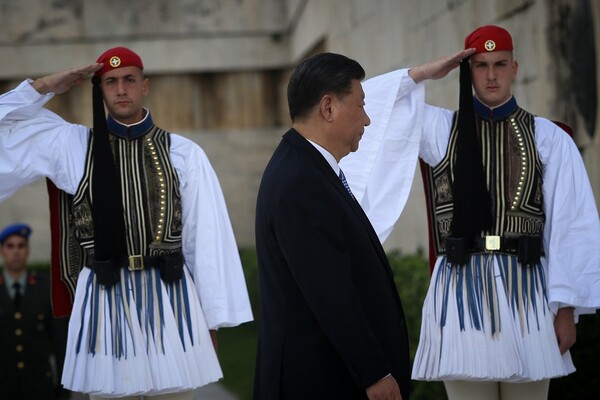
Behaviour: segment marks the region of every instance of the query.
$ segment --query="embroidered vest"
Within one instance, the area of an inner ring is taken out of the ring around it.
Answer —
[[[176,253],[181,251],[182,219],[178,177],[169,157],[170,139],[169,133],[153,125],[143,137],[128,139],[111,135],[110,139],[116,164],[121,176],[123,202],[128,254],[150,256]],[[88,146],[85,173],[77,191],[73,198],[73,221],[75,229],[75,235],[80,245],[88,255],[93,254],[93,226],[91,216],[91,206],[92,200],[90,184],[92,167],[91,146]]]
[[[542,167],[535,144],[535,135],[534,116],[518,107],[515,100],[511,99],[509,103],[500,107],[509,110],[500,118],[487,118],[481,115],[481,109],[489,110],[476,101],[476,115],[477,133],[481,146],[487,185],[492,201],[492,213],[495,217],[492,230],[481,235],[497,235],[507,237],[517,237],[525,234],[532,235],[541,235],[545,222],[545,215],[543,211],[542,176]],[[449,236],[453,212],[453,201],[451,187],[453,179],[453,161],[456,156],[457,111],[454,116],[447,153],[436,167],[427,167],[427,183],[430,195],[428,201],[429,212],[432,217],[432,232],[436,254],[445,254],[444,239]]]
[[[149,113],[143,121],[132,127],[126,127],[109,118],[108,123],[111,133],[110,138],[115,160],[120,172],[125,219],[128,255],[154,256],[181,252],[182,219],[178,177],[169,155],[171,139],[169,133],[155,126]],[[51,201],[51,220],[53,239],[53,268],[57,269],[55,281],[62,284],[61,288],[57,288],[57,298],[61,304],[60,316],[69,313],[79,274],[84,265],[88,265],[88,257],[93,256],[94,238],[91,205],[93,200],[90,186],[92,167],[91,146],[93,138],[90,133],[83,177],[74,196],[57,189],[50,182],[49,189]],[[69,300],[61,298],[68,293]]]

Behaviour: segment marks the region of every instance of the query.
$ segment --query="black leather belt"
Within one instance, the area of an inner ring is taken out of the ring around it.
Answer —
[[[471,254],[484,253],[501,253],[517,255],[518,261],[526,265],[539,263],[542,255],[544,255],[541,236],[525,235],[517,237],[504,237],[491,235],[489,236],[479,237],[472,240],[463,237],[457,238],[449,237],[445,238],[445,251],[448,262],[452,264],[466,264]]]
[[[175,263],[179,263],[183,264],[183,255],[180,253],[157,256],[149,256],[133,255],[121,258],[118,263],[118,266],[123,267],[127,267],[130,271],[141,270],[147,267],[161,268]]]
[[[174,282],[180,279],[183,274],[184,258],[181,253],[176,253],[167,255],[151,256],[134,255],[120,258],[116,261],[110,260],[103,261],[90,257],[91,261],[89,264],[90,269],[94,272],[99,283],[110,286],[119,281],[120,269],[127,267],[130,271],[138,271],[147,268],[156,268],[160,269],[161,279],[166,282]]]

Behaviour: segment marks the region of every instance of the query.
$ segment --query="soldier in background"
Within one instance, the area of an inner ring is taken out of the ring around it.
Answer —
[[[52,316],[49,277],[45,274],[27,269],[27,262],[29,254],[29,237],[32,229],[26,224],[14,224],[4,228],[0,234],[0,253],[3,263],[3,269],[0,278],[0,398],[15,400],[38,399],[65,399],[70,397],[70,392],[62,388],[58,383],[63,363],[66,341],[68,319],[57,319]],[[51,355],[54,360],[54,369],[51,360]]]

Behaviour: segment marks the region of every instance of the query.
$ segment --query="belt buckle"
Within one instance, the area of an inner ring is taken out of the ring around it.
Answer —
[[[485,250],[488,251],[496,251],[500,250],[500,236],[495,235],[491,235],[489,236],[485,236]]]
[[[142,269],[144,268],[143,261],[143,256],[141,255],[132,255],[130,256],[129,257],[129,265],[128,267],[130,271],[144,270]]]

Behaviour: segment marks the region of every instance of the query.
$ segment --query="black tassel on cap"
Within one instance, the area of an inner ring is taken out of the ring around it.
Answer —
[[[98,280],[103,284],[107,285],[114,284],[118,279],[120,266],[116,262],[127,255],[125,237],[125,229],[120,180],[120,175],[117,171],[110,144],[102,94],[99,77],[95,75],[92,79],[93,89],[93,123],[92,156],[93,162],[91,183],[92,187],[92,213],[94,232],[94,259],[98,266],[95,270]]]
[[[459,109],[457,125],[458,131],[456,142],[456,157],[454,161],[454,178],[452,188],[452,192],[454,200],[454,208],[451,229],[451,236],[457,238],[461,237],[472,239],[492,227],[491,199],[487,186],[483,167],[481,146],[477,138],[476,124],[473,100],[471,74],[469,63],[466,59],[461,62],[460,69],[460,82]]]

